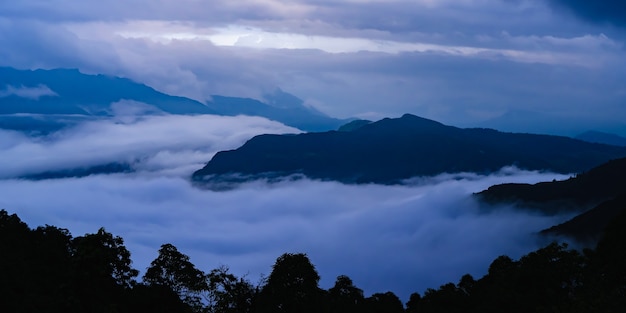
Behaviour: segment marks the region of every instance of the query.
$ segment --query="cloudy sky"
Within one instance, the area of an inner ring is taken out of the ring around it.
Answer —
[[[103,73],[128,77],[169,93],[204,100],[214,94],[260,98],[264,92],[279,87],[304,99],[309,104],[333,116],[377,118],[412,113],[460,126],[507,125],[513,117],[525,118],[518,130],[570,134],[587,128],[626,133],[621,117],[626,116],[626,50],[626,8],[620,0],[589,1],[567,0],[249,0],[234,1],[166,0],[160,1],[138,0],[85,1],[71,0],[22,0],[0,2],[0,64],[22,68],[74,67],[88,73]]]

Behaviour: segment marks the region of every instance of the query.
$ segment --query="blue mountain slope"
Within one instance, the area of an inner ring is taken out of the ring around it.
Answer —
[[[575,137],[577,139],[589,142],[606,144],[618,146],[626,146],[626,138],[615,134],[597,131],[587,131],[580,134]]]
[[[122,100],[132,100],[149,104],[164,112],[175,114],[207,114],[216,113],[200,102],[187,98],[168,95],[157,91],[150,87],[125,78],[101,75],[90,75],[84,74],[75,69],[32,70],[20,70],[0,66],[0,114],[30,113],[35,114],[61,114],[106,115],[110,113],[109,106],[113,103]]]
[[[307,131],[319,131],[334,130],[351,120],[332,118],[311,107],[307,107],[302,100],[277,88],[273,93],[264,95],[264,102],[254,99],[249,98],[229,97],[214,95],[210,101],[207,101],[207,106],[222,115],[234,116],[243,114],[244,115],[261,116],[291,126]]]
[[[75,69],[31,70],[20,70],[8,67],[0,67],[0,128],[22,130],[50,131],[66,125],[52,115],[97,116],[107,116],[111,114],[111,104],[124,99],[148,104],[160,111],[172,114],[212,114],[232,116],[239,115],[260,116],[307,131],[322,131],[335,129],[349,121],[332,118],[304,104],[304,101],[279,89],[272,93],[265,95],[262,101],[248,98],[230,97],[215,95],[205,104],[192,99],[165,94],[143,84],[124,78],[102,75],[90,75],[82,73]],[[14,114],[35,114],[40,116],[34,117]]]

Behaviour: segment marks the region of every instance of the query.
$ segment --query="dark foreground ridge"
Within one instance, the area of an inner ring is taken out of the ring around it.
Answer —
[[[626,156],[626,148],[585,142],[566,137],[502,132],[489,129],[463,129],[444,125],[438,122],[407,114],[399,118],[385,119],[359,127],[351,131],[334,131],[293,135],[262,135],[254,137],[236,150],[218,152],[206,166],[193,174],[193,181],[218,183],[229,182],[239,182],[255,178],[280,177],[298,174],[314,179],[331,180],[347,183],[366,183],[397,184],[411,177],[463,172],[488,173],[494,172],[505,166],[514,165],[522,169],[551,171],[561,173],[578,173],[612,159]]]
[[[582,212],[581,214],[564,223],[543,231],[544,234],[569,236],[581,242],[596,242],[606,226],[626,205],[626,158],[613,160],[563,181],[546,182],[535,184],[503,184],[493,186],[475,195],[482,202],[494,205],[503,204],[514,204],[520,207],[537,210],[547,214],[552,214],[560,212]]]
[[[319,287],[320,275],[305,253],[286,253],[277,258],[268,277],[255,286],[247,278],[234,276],[224,265],[205,273],[193,264],[188,257],[171,244],[163,244],[140,281],[136,278],[140,272],[132,267],[131,255],[124,245],[124,240],[100,228],[97,233],[74,237],[67,230],[48,225],[31,229],[14,214],[0,209],[0,274],[0,306],[4,312],[109,312],[278,313],[347,313],[526,312],[623,312],[626,302],[626,273],[623,266],[626,262],[626,212],[622,206],[621,213],[613,219],[596,247],[583,252],[568,249],[567,245],[554,243],[515,260],[503,255],[491,262],[486,275],[477,280],[467,273],[456,283],[445,284],[436,289],[427,289],[423,294],[413,293],[405,305],[393,292],[375,293],[366,297],[347,275],[338,275],[333,287],[326,290]]]

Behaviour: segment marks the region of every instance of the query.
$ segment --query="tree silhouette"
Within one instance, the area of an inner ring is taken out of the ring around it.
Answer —
[[[131,268],[130,252],[123,245],[123,239],[106,232],[104,228],[100,228],[97,233],[74,238],[72,242],[73,251],[72,262],[74,276],[75,280],[74,287],[82,305],[81,310],[93,312],[103,312],[119,310],[117,301],[112,299],[121,299],[125,289],[131,288],[134,284],[134,277],[138,276],[138,271]]]
[[[362,290],[353,285],[353,281],[347,276],[342,275],[338,276],[334,285],[328,292],[330,311],[333,312],[359,312],[364,304],[365,299]]]
[[[274,264],[272,272],[268,278],[267,283],[263,288],[258,298],[256,310],[260,312],[284,313],[301,312],[319,312],[323,309],[324,301],[324,291],[319,288],[318,284],[320,277],[312,264],[306,254],[299,253],[297,254],[286,253],[279,257]]]
[[[72,243],[74,248],[74,259],[77,267],[87,274],[93,277],[110,278],[118,285],[126,288],[131,287],[134,283],[134,278],[140,273],[131,267],[131,262],[130,253],[123,244],[123,239],[118,236],[114,236],[101,227],[96,234],[87,234],[83,236],[75,238]]]
[[[251,311],[252,302],[255,295],[256,291],[252,284],[243,278],[238,278],[229,271],[228,267],[223,266],[213,270],[207,275],[208,287],[208,310],[212,313],[242,313]]]
[[[179,252],[177,248],[171,244],[163,244],[159,250],[159,254],[156,259],[152,261],[150,266],[143,277],[143,281],[150,286],[164,286],[169,288],[179,295],[183,301],[191,306],[196,307],[202,306],[200,297],[200,293],[207,289],[207,285],[204,273],[192,264],[188,256]]]
[[[404,308],[401,301],[394,293],[389,291],[384,293],[376,293],[366,299],[366,306],[364,312],[371,313],[400,313],[404,312]]]
[[[406,307],[405,312],[408,313],[419,313],[424,312],[423,308],[422,307],[422,298],[420,294],[416,292],[415,292],[411,294],[409,299],[407,303],[406,302]]]

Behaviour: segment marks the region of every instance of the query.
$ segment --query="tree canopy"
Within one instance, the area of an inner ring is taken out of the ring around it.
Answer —
[[[368,313],[491,312],[622,312],[626,306],[626,232],[626,210],[611,223],[595,249],[573,250],[565,244],[553,243],[515,260],[503,255],[494,260],[483,277],[477,279],[465,274],[459,281],[428,289],[423,294],[413,293],[405,304],[392,292],[375,293],[367,298],[347,275],[339,275],[332,287],[326,290],[319,287],[320,275],[305,253],[286,253],[277,258],[267,279],[258,285],[231,273],[226,266],[219,266],[206,274],[195,266],[188,257],[171,244],[163,244],[141,280],[137,281],[138,271],[132,267],[131,256],[122,239],[101,228],[95,233],[74,237],[68,230],[47,225],[31,229],[16,215],[0,209],[0,306],[3,312],[177,312],[203,313],[358,312]]]

